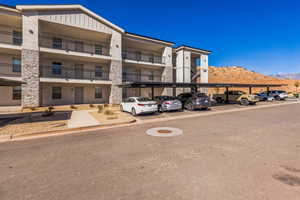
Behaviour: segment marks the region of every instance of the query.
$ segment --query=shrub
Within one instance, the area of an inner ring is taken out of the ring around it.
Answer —
[[[109,104],[104,104],[104,108],[108,108],[109,106]]]
[[[90,109],[91,108],[92,108],[96,107],[92,104],[89,104]]]
[[[31,111],[35,111],[36,109],[36,107],[31,107],[29,108]]]
[[[107,115],[114,115],[114,112],[112,110],[108,110],[108,109],[104,111],[104,114]]]
[[[47,110],[45,110],[45,112],[41,115],[44,117],[49,117],[55,114],[54,113],[52,110],[54,109],[50,107],[49,106]]]
[[[105,106],[101,105],[96,106],[98,107],[98,113],[102,113],[104,109],[104,107]]]
[[[293,93],[294,97],[299,98],[300,94],[299,96],[299,93],[294,93],[294,95]]]
[[[74,105],[71,105],[70,108],[72,109],[76,109],[78,108]]]

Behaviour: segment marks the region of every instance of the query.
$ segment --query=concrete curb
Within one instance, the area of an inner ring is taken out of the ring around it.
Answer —
[[[103,124],[101,125],[85,127],[68,129],[61,130],[55,131],[40,132],[40,133],[25,134],[12,137],[9,135],[5,139],[1,140],[1,136],[0,139],[0,143],[7,142],[23,140],[40,138],[45,137],[53,136],[57,136],[69,134],[73,134],[81,132],[82,133],[92,131],[103,130],[107,129],[125,127],[132,126],[132,124],[137,125],[146,124],[165,121],[170,121],[180,119],[185,119],[197,117],[211,116],[213,115],[231,113],[243,111],[252,110],[275,107],[280,106],[296,104],[300,103],[300,101],[296,101],[298,102],[291,102],[278,104],[264,105],[251,107],[237,108],[229,109],[231,110],[214,111],[206,113],[191,114],[189,115],[172,117],[164,118],[150,119],[146,121],[137,120],[135,119],[128,122],[120,123]]]

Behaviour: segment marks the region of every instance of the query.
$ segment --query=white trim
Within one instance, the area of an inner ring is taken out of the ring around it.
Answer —
[[[176,52],[185,49],[183,50],[187,50],[195,53],[205,54],[208,55],[212,52],[208,51],[199,49],[185,46],[181,46],[176,48],[175,49]]]
[[[74,4],[75,5],[17,5],[16,8],[21,11],[26,10],[74,10],[78,9],[91,16],[103,23],[109,26],[122,33],[126,32],[121,28],[105,19],[95,13],[84,7],[83,6]]]
[[[157,40],[153,38],[151,38],[144,36],[137,35],[129,33],[125,33],[125,37],[127,37],[127,39],[138,39],[149,42],[153,42],[163,44],[169,46],[173,46],[175,43],[170,42],[162,41],[158,39]]]

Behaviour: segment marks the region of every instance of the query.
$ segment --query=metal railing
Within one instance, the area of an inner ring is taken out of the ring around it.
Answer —
[[[21,75],[21,65],[19,64],[4,63],[0,63],[0,76],[9,77],[20,77]]]
[[[46,66],[42,65],[41,67],[40,65],[40,77],[51,78],[73,79],[92,80],[110,80],[109,77],[109,72],[107,71],[96,72],[95,70],[85,69],[83,68],[85,67],[79,68],[78,68],[74,66],[61,66],[60,68],[56,68],[52,66]]]
[[[21,46],[23,41],[22,40],[22,33],[18,31],[14,31],[10,32],[11,31],[6,31],[0,30],[0,43],[9,44],[20,46]]]
[[[125,50],[123,51],[122,52],[122,58],[125,59],[139,61],[147,62],[152,63],[165,64],[165,59],[164,57],[155,55],[150,53],[142,53],[138,51],[131,51]]]
[[[162,80],[162,76],[160,75],[148,73],[144,73],[128,72],[123,72],[122,75],[122,81],[125,82],[161,82]]]
[[[110,49],[107,45],[99,43],[85,42],[74,40],[67,39],[57,36],[50,36],[40,35],[39,38],[39,43],[41,47],[43,47],[57,49],[68,51],[72,51],[76,52],[87,53],[94,55],[101,55],[110,56]]]

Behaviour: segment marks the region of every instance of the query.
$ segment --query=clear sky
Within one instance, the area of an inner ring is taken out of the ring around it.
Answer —
[[[300,1],[296,0],[191,0],[187,1],[165,0],[134,0],[130,1],[122,0],[51,0],[2,0],[0,3],[9,5],[24,4],[81,4],[129,32],[155,37],[165,40],[172,41],[179,45],[184,44],[214,51],[210,57],[210,65],[221,66],[235,65],[239,66],[243,66],[251,70],[267,74],[278,73],[300,72]]]

